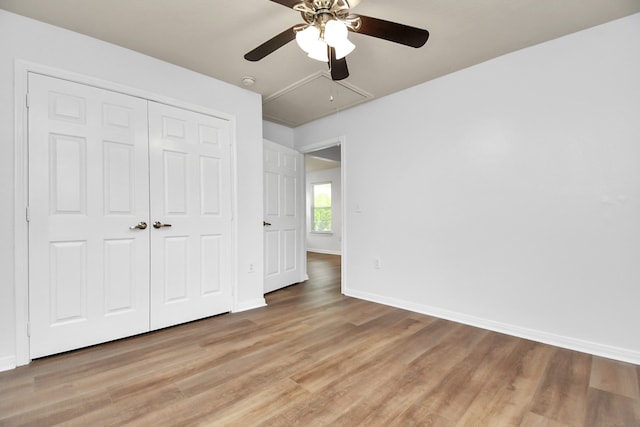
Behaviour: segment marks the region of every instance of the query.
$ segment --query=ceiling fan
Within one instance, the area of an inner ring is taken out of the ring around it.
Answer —
[[[292,26],[244,55],[245,60],[258,61],[295,39],[300,47],[312,58],[328,63],[331,74],[332,80],[342,80],[349,76],[346,57],[355,47],[347,38],[349,31],[374,37],[416,48],[424,46],[430,33],[426,30],[380,19],[361,15],[351,14],[349,10],[357,4],[360,0],[314,0],[310,1],[290,0],[270,0],[300,12],[305,23]]]

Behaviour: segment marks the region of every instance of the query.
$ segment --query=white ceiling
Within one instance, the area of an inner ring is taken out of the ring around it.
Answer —
[[[341,148],[339,144],[331,147],[311,152],[305,154],[305,172],[310,172],[328,169],[336,168],[341,166]]]
[[[305,155],[305,171],[306,173],[335,168],[340,167],[340,162],[312,156],[310,155]]]
[[[353,105],[386,95],[513,51],[543,42],[640,11],[640,0],[363,0],[353,9],[356,13],[428,29],[431,37],[424,47],[417,49],[358,34],[350,34],[350,38],[357,47],[347,58],[351,77],[338,83],[325,79],[326,64],[310,59],[292,42],[258,62],[245,61],[244,54],[287,28],[303,21],[297,12],[268,0],[0,0],[0,8],[75,31],[122,46],[242,87],[244,75],[255,77],[256,83],[248,89],[263,95],[264,117],[272,121],[294,127]]]

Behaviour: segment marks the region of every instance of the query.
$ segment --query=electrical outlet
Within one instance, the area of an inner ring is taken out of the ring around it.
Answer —
[[[249,263],[248,268],[248,272],[250,273],[254,273],[255,271],[255,267],[254,263]]]
[[[381,262],[380,258],[376,257],[375,259],[374,257],[374,268],[376,269],[380,269],[381,267]]]

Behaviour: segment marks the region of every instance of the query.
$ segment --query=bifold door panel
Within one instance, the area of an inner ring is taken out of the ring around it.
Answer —
[[[30,211],[29,242],[30,349],[32,358],[149,331],[149,233],[129,230],[130,225],[149,220],[148,177],[147,102],[141,99],[30,73],[29,82],[29,207]]]
[[[228,121],[156,103],[149,102],[151,202],[152,219],[158,228],[151,232],[151,328],[155,329],[230,310],[232,300],[231,289],[231,234],[230,131]]]
[[[29,285],[30,355],[35,358],[141,333],[154,329],[229,311],[231,307],[230,262],[231,243],[230,186],[230,142],[228,121],[159,104],[131,96],[36,74],[29,74]]]

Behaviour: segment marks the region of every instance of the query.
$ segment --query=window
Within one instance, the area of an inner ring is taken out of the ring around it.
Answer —
[[[320,183],[312,185],[312,232],[329,233],[332,231],[332,205],[331,192],[332,186],[330,182],[328,183]]]

